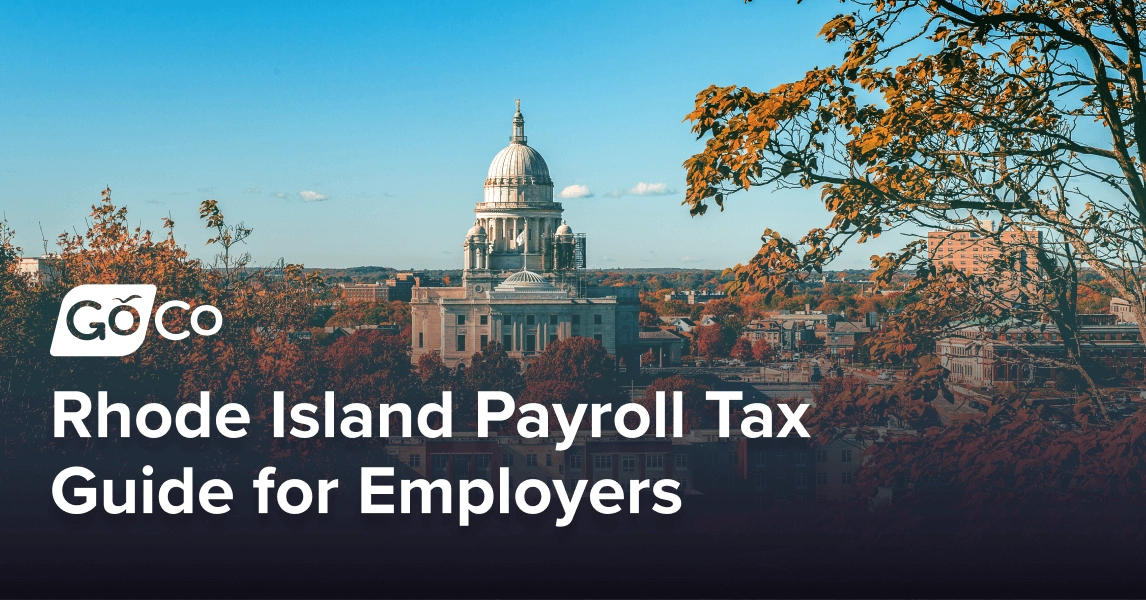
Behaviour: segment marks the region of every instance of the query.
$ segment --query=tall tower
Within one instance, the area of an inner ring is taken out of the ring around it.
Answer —
[[[513,118],[510,144],[498,153],[491,163],[484,186],[484,199],[475,206],[477,222],[485,230],[489,246],[488,268],[492,273],[521,270],[525,266],[529,271],[546,272],[544,255],[562,221],[563,208],[560,203],[553,201],[553,184],[546,162],[538,152],[527,144],[524,121],[519,102]]]

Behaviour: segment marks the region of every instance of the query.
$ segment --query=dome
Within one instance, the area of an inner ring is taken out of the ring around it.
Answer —
[[[511,144],[500,151],[491,162],[487,175],[484,198],[485,203],[530,204],[553,203],[553,184],[547,164],[538,151],[529,146],[524,131],[524,121],[519,104],[513,120],[513,134],[510,138]]]
[[[482,237],[486,236],[486,232],[479,222],[475,222],[474,226],[467,232],[467,237]]]
[[[527,270],[523,270],[515,273],[496,286],[495,291],[500,292],[544,292],[557,290],[545,277]]]
[[[562,220],[562,224],[555,230],[555,235],[572,235],[573,231],[566,221]]]
[[[492,161],[487,175],[486,186],[522,185],[553,185],[547,165],[539,152],[522,142],[514,142],[499,152]]]

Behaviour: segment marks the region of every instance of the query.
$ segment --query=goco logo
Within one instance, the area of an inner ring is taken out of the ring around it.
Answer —
[[[124,356],[135,352],[143,343],[151,318],[156,292],[155,285],[139,284],[89,284],[76,287],[67,293],[62,302],[50,351],[53,356]],[[211,336],[221,329],[223,321],[220,311],[212,305],[200,305],[191,312],[191,329],[200,335]],[[191,334],[187,331],[173,332],[166,329],[163,322],[165,313],[172,309],[191,310],[186,302],[174,300],[163,303],[155,313],[155,328],[162,337],[171,340],[183,340]],[[208,329],[201,326],[200,320],[204,312],[214,316],[214,321]]]

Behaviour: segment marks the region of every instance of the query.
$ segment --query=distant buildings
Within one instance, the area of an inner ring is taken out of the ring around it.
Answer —
[[[950,371],[950,381],[976,388],[986,387],[1005,382],[1030,385],[1053,379],[1057,369],[1068,368],[1069,360],[1058,329],[1054,325],[1020,327],[1000,333],[969,325],[956,335],[936,341],[936,352],[942,365]],[[1135,324],[1082,325],[1079,335],[1082,351],[1085,355],[1113,366],[1130,367],[1141,372],[1146,361],[1146,347]]]
[[[59,274],[57,267],[56,259],[50,255],[44,255],[40,257],[19,257],[18,272],[29,277],[33,283],[42,283],[47,284],[54,280]]]
[[[761,320],[752,320],[742,331],[742,336],[754,343],[758,341],[762,340],[771,345],[773,348],[778,349],[782,347],[782,333],[783,327],[781,323],[773,320]]]
[[[668,367],[680,365],[684,346],[684,338],[670,331],[657,329],[653,331],[639,331],[639,351],[642,356],[652,351],[653,359],[649,366],[656,367]]]
[[[854,356],[871,330],[864,321],[838,321],[832,326],[821,331],[817,328],[817,337],[820,338],[829,355],[835,357]]]
[[[661,321],[679,333],[690,333],[699,326],[689,318],[685,317],[670,316],[660,317]]]
[[[991,270],[988,265],[1004,256],[1003,250],[1008,246],[1019,248],[1034,248],[1042,245],[1042,231],[1036,230],[1020,229],[994,230],[994,221],[984,220],[979,222],[983,230],[991,234],[987,235],[975,230],[953,231],[928,231],[928,250],[931,261],[938,266],[951,266],[969,275],[983,275]],[[1036,255],[1032,252],[1020,250],[1015,261],[1010,267],[1017,274],[1039,272],[1039,267]]]
[[[754,343],[760,339],[766,342],[779,352],[793,352],[812,349],[813,346],[825,349],[830,356],[843,357],[852,356],[861,345],[865,336],[872,331],[865,321],[849,322],[840,314],[806,310],[794,312],[780,311],[764,318],[751,321],[743,330],[741,336]]]
[[[412,295],[411,290],[416,286],[432,286],[439,283],[423,274],[415,272],[401,272],[384,282],[372,283],[346,283],[338,285],[343,291],[343,298],[349,302],[364,301],[381,301],[385,302],[400,301],[410,302]]]
[[[727,298],[727,294],[722,291],[698,290],[685,290],[681,291],[676,291],[665,295],[663,300],[682,302],[692,305],[699,304],[704,304],[712,300],[723,299]]]
[[[1112,297],[1110,303],[1110,313],[1114,315],[1117,323],[1130,323],[1137,324],[1137,319],[1129,302],[1122,298],[1116,297]]]

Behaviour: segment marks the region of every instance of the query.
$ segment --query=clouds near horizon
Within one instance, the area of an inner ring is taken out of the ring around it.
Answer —
[[[575,198],[591,198],[595,196],[588,186],[580,184],[573,184],[562,189],[558,196],[562,198],[570,199]]]
[[[605,196],[612,197],[637,196],[666,196],[678,193],[675,189],[669,188],[664,182],[648,183],[642,181],[632,188],[616,190],[610,192]]]

